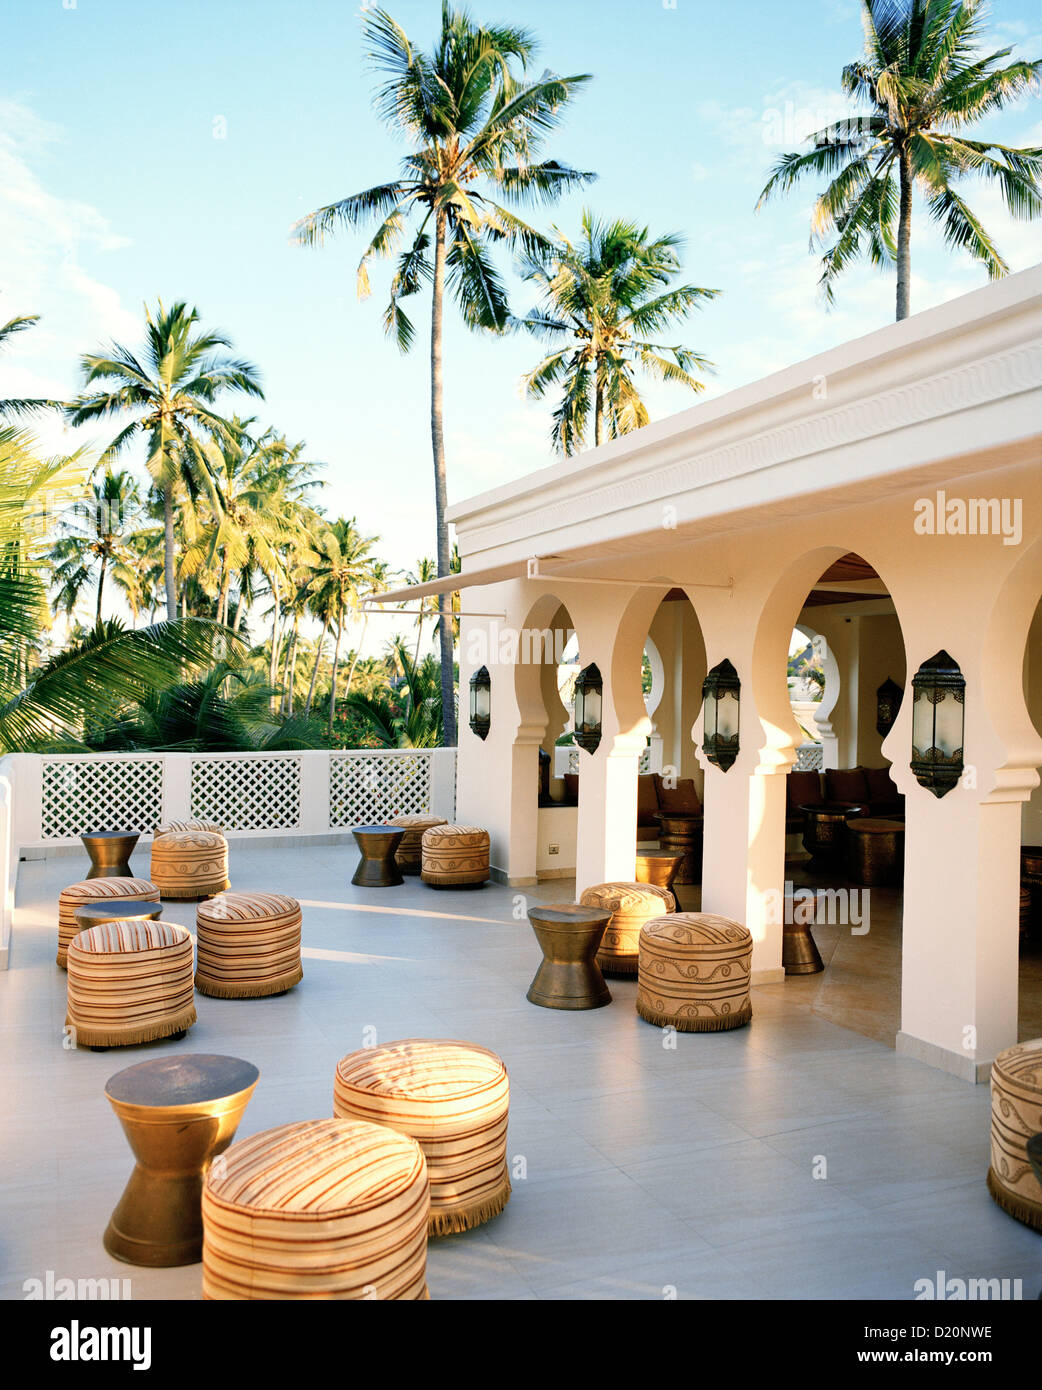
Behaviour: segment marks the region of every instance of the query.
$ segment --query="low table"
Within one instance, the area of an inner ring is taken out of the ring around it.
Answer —
[[[109,899],[88,902],[76,908],[74,914],[78,930],[86,930],[105,923],[135,919],[159,920],[162,910],[162,903],[145,900]]]
[[[828,803],[818,803],[798,807],[805,817],[803,839],[803,846],[812,859],[841,862],[846,846],[847,819],[867,814],[867,807],[856,805]]]
[[[899,884],[903,876],[905,826],[903,822],[882,818],[863,817],[854,819],[847,829],[847,849],[846,860],[848,877],[855,883],[865,886],[881,886]]]
[[[681,862],[674,876],[673,882],[678,885],[701,883],[702,865],[703,819],[701,815],[660,812],[655,814],[661,828],[660,844],[663,854],[680,856]]]
[[[406,829],[387,825],[371,825],[353,828],[352,833],[361,853],[361,858],[350,883],[355,885],[371,887],[397,886],[405,882],[395,858],[399,846],[406,833]]]
[[[87,832],[80,836],[91,862],[91,868],[86,876],[87,880],[103,877],[134,877],[129,861],[140,837],[139,833],[107,831]]]
[[[212,1160],[229,1147],[258,1079],[258,1068],[239,1058],[209,1054],[190,1054],[140,1063],[117,1073],[106,1083],[105,1092],[123,1128],[137,1163],[103,1237],[106,1250],[118,1260],[149,1267],[168,1267],[196,1263],[202,1259],[201,1197],[203,1182]]]
[[[559,904],[534,907],[527,914],[543,953],[543,960],[526,995],[528,1001],[543,1007],[567,1010],[593,1009],[609,1004],[612,998],[595,958],[605,930],[613,915],[611,911],[571,904]]]
[[[672,891],[678,872],[684,861],[684,854],[646,854],[637,854],[635,866],[635,880],[640,883],[645,883]]]

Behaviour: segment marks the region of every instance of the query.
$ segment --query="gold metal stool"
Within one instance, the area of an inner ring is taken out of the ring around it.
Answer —
[[[103,877],[118,878],[129,878],[134,877],[129,861],[140,837],[140,832],[94,831],[80,835],[81,840],[87,852],[91,865],[85,881]]]
[[[351,879],[353,885],[372,887],[385,887],[401,885],[405,880],[396,863],[396,852],[406,833],[404,829],[386,825],[355,826],[351,832],[361,853],[357,867]]]
[[[672,891],[676,876],[686,857],[682,854],[652,853],[637,853],[635,864],[635,881]]]
[[[545,956],[526,995],[529,1001],[542,1007],[570,1010],[591,1009],[610,1004],[612,997],[595,959],[612,914],[610,910],[584,907],[574,903],[533,907],[527,915]]]
[[[105,1093],[120,1121],[137,1163],[103,1237],[106,1250],[118,1260],[151,1268],[194,1264],[202,1259],[201,1193],[211,1161],[229,1146],[260,1075],[256,1066],[238,1058],[208,1054],[190,1054],[145,1062],[120,1071],[106,1082]]]

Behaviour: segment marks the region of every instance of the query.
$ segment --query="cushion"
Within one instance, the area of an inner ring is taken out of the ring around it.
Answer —
[[[668,787],[659,774],[653,774],[659,805],[659,810],[676,814],[699,815],[702,811],[702,805],[693,779],[679,779],[673,788]]]
[[[426,1255],[429,1195],[426,1164],[418,1143],[390,1128],[347,1119],[324,1119],[289,1124],[253,1135],[230,1146],[208,1172],[202,1195],[203,1245],[203,1298],[217,1300],[350,1299],[408,1300],[426,1298]]]
[[[101,877],[82,881],[70,885],[62,891],[59,897],[59,909],[57,962],[62,968],[66,967],[68,944],[81,929],[75,918],[75,909],[85,903],[106,900],[136,900],[158,903],[160,899],[159,889],[151,881],[135,878],[123,878]]]
[[[809,770],[791,770],[787,776],[787,804],[789,808],[795,809],[801,806],[820,804],[824,799],[819,772]]]
[[[423,831],[421,843],[421,876],[424,882],[435,886],[478,885],[485,883],[490,875],[490,838],[487,830],[467,825],[442,824]]]
[[[228,845],[222,834],[202,830],[168,831],[152,841],[150,873],[163,898],[196,899],[211,896],[228,888]]]
[[[1042,1038],[1016,1045],[1000,1053],[991,1066],[991,1149],[987,1185],[994,1200],[1010,1214],[1038,1230],[1042,1230],[1042,1187],[1027,1157],[1027,1140],[1042,1130]]]
[[[334,1079],[334,1115],[384,1124],[416,1139],[424,1150],[430,1181],[430,1234],[437,1235],[466,1230],[497,1215],[508,1202],[511,1190],[506,1160],[509,1084],[505,1067],[497,1054],[477,1046],[450,1040],[408,1039],[382,1046],[362,1049],[339,1060]]]
[[[70,943],[68,953],[67,1027],[73,1031],[75,1043],[90,1046],[126,1045],[154,1040],[185,1030],[196,1021],[192,972],[194,951],[191,936],[185,928],[170,922],[133,919],[103,924],[81,931]]]
[[[637,819],[639,824],[647,825],[655,823],[655,815],[660,808],[654,779],[653,775],[639,775],[637,779]]]
[[[644,922],[675,910],[676,902],[672,891],[653,885],[634,881],[615,881],[593,886],[583,891],[579,901],[581,906],[605,908],[612,912],[612,917],[607,926],[596,958],[598,966],[606,973],[632,975],[637,972],[639,934]]]
[[[157,827],[152,834],[154,839],[164,835],[188,831],[203,831],[223,835],[223,830],[221,826],[211,821],[195,819],[197,820],[170,820]]]
[[[871,799],[866,779],[861,769],[828,769],[825,773],[827,796],[830,801],[851,803],[864,802]]]
[[[198,955],[195,984],[202,993],[220,998],[257,998],[281,993],[301,981],[301,908],[296,898],[278,894],[224,892],[200,905],[196,912]]]
[[[751,1020],[750,975],[753,937],[743,925],[716,914],[675,913],[647,921],[640,930],[637,1011],[646,1020],[661,1026],[670,1025],[682,1031],[718,1031],[742,1026]]]
[[[901,797],[898,788],[892,780],[890,766],[882,768],[866,768],[862,770],[867,785],[869,797],[872,801],[882,802],[897,801]]]

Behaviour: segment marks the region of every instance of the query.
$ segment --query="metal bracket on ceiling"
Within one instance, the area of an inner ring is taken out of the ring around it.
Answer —
[[[571,575],[558,571],[541,571],[541,557],[528,557],[526,578],[554,582],[568,582],[631,587],[693,587],[729,590],[733,595],[734,583],[733,575],[725,582],[697,581],[666,579],[640,580],[636,579],[620,579],[581,575]]]

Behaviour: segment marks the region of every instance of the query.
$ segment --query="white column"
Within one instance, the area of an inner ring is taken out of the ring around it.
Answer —
[[[163,771],[163,789],[162,802],[164,822],[174,819],[182,820],[191,818],[191,777],[192,755],[185,753],[168,753],[162,755]]]
[[[324,751],[304,751],[300,756],[300,834],[323,834],[330,830],[329,817],[330,754]]]
[[[430,814],[442,817],[451,823],[455,818],[456,784],[456,764],[457,750],[453,748],[439,748],[432,751],[431,758]]]
[[[589,887],[614,880],[632,881],[635,874],[637,798],[637,766],[640,749],[631,745],[604,752],[603,744],[594,756],[580,750],[580,782],[576,874],[576,897]]]

